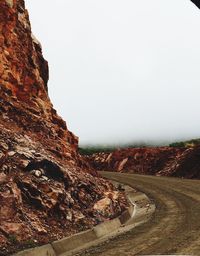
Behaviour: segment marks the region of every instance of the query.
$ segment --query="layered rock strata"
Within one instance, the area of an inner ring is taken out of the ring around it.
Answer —
[[[106,219],[112,218],[121,213],[125,208],[126,203],[122,194],[114,189],[112,185],[96,175],[96,172],[89,169],[88,164],[81,158],[77,152],[78,138],[68,130],[65,122],[59,117],[54,109],[48,96],[48,64],[42,55],[41,45],[32,34],[28,14],[23,0],[0,0],[0,7],[0,255],[6,255],[19,249],[44,243],[61,238],[96,224]]]

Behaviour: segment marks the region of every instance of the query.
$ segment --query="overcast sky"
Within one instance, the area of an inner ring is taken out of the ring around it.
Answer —
[[[26,5],[29,11],[33,32],[42,44],[44,56],[49,61],[50,71],[49,91],[51,99],[58,112],[67,122],[68,128],[80,137],[80,144],[112,143],[141,141],[176,140],[200,137],[200,65],[200,10],[188,0],[58,0],[54,1],[44,0],[26,0]]]

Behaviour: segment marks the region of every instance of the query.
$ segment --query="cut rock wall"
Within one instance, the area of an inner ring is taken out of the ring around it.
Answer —
[[[77,152],[78,138],[68,130],[66,124],[57,114],[53,107],[48,95],[48,64],[42,55],[41,45],[32,34],[28,14],[23,0],[0,0],[0,7],[0,255],[6,255],[21,249],[50,242],[88,228],[106,219],[113,218],[122,212],[126,206],[126,201],[121,193],[115,190],[113,186],[98,176],[96,172],[89,168],[87,163]]]
[[[88,163],[90,161],[91,166],[97,170],[102,170],[122,172],[144,174],[154,175],[161,176],[171,176],[189,178],[200,178],[200,146],[195,147],[175,148],[171,147],[137,148],[131,148],[121,149],[114,151],[110,153],[98,153],[91,156],[87,156]]]

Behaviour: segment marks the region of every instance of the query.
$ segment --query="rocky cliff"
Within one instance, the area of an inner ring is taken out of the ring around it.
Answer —
[[[115,190],[112,185],[96,175],[94,171],[89,170],[87,163],[81,158],[77,152],[78,138],[67,129],[66,124],[56,113],[48,96],[48,64],[42,55],[41,45],[32,34],[27,10],[25,8],[23,0],[0,0],[0,7],[0,255],[5,255],[22,248],[48,242],[87,228],[108,218],[112,218],[123,211],[126,204],[122,194]]]
[[[119,149],[114,151],[110,153],[97,153],[87,157],[88,161],[94,169],[101,170],[108,170],[112,171],[133,173],[154,175],[161,176],[170,176],[188,178],[200,178],[200,146],[196,146],[192,147],[173,147],[133,148]]]

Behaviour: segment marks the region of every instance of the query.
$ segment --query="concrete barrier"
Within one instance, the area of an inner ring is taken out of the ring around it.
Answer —
[[[133,206],[129,207],[126,211],[125,210],[119,218],[120,221],[122,225],[126,223],[128,222],[126,221],[129,221],[132,216],[134,211],[134,207]]]
[[[97,239],[96,233],[95,233],[93,229],[84,232],[78,233],[72,236],[64,238],[60,240],[53,242],[52,245],[53,248],[56,253],[56,255],[60,255],[64,253],[65,252],[75,249],[84,245],[85,244]]]
[[[64,256],[73,255],[73,253],[76,253],[82,249],[86,249],[97,244],[107,240],[109,238],[128,231],[138,225],[148,221],[155,209],[155,205],[151,203],[148,197],[144,194],[136,191],[130,187],[125,185],[124,187],[127,198],[130,203],[130,207],[125,211],[117,218],[102,223],[87,231],[82,232],[69,237],[64,238],[47,245],[24,251],[14,255],[15,256]]]
[[[96,235],[96,238],[99,238],[108,234],[109,233],[110,233],[118,229],[121,225],[120,219],[119,218],[115,218],[115,219],[104,222],[94,227],[93,229]]]
[[[52,246],[49,244],[42,246],[20,252],[14,255],[19,256],[56,256],[56,255],[55,251],[54,251]]]
[[[52,246],[56,254],[57,255],[61,255],[65,253],[65,252],[69,252],[76,249],[81,247],[88,243],[89,243],[108,234],[108,233],[116,231],[121,225],[119,218],[115,218],[115,219],[108,221],[102,223],[96,226],[92,229],[84,232],[79,233],[69,237],[56,241],[52,243]]]

